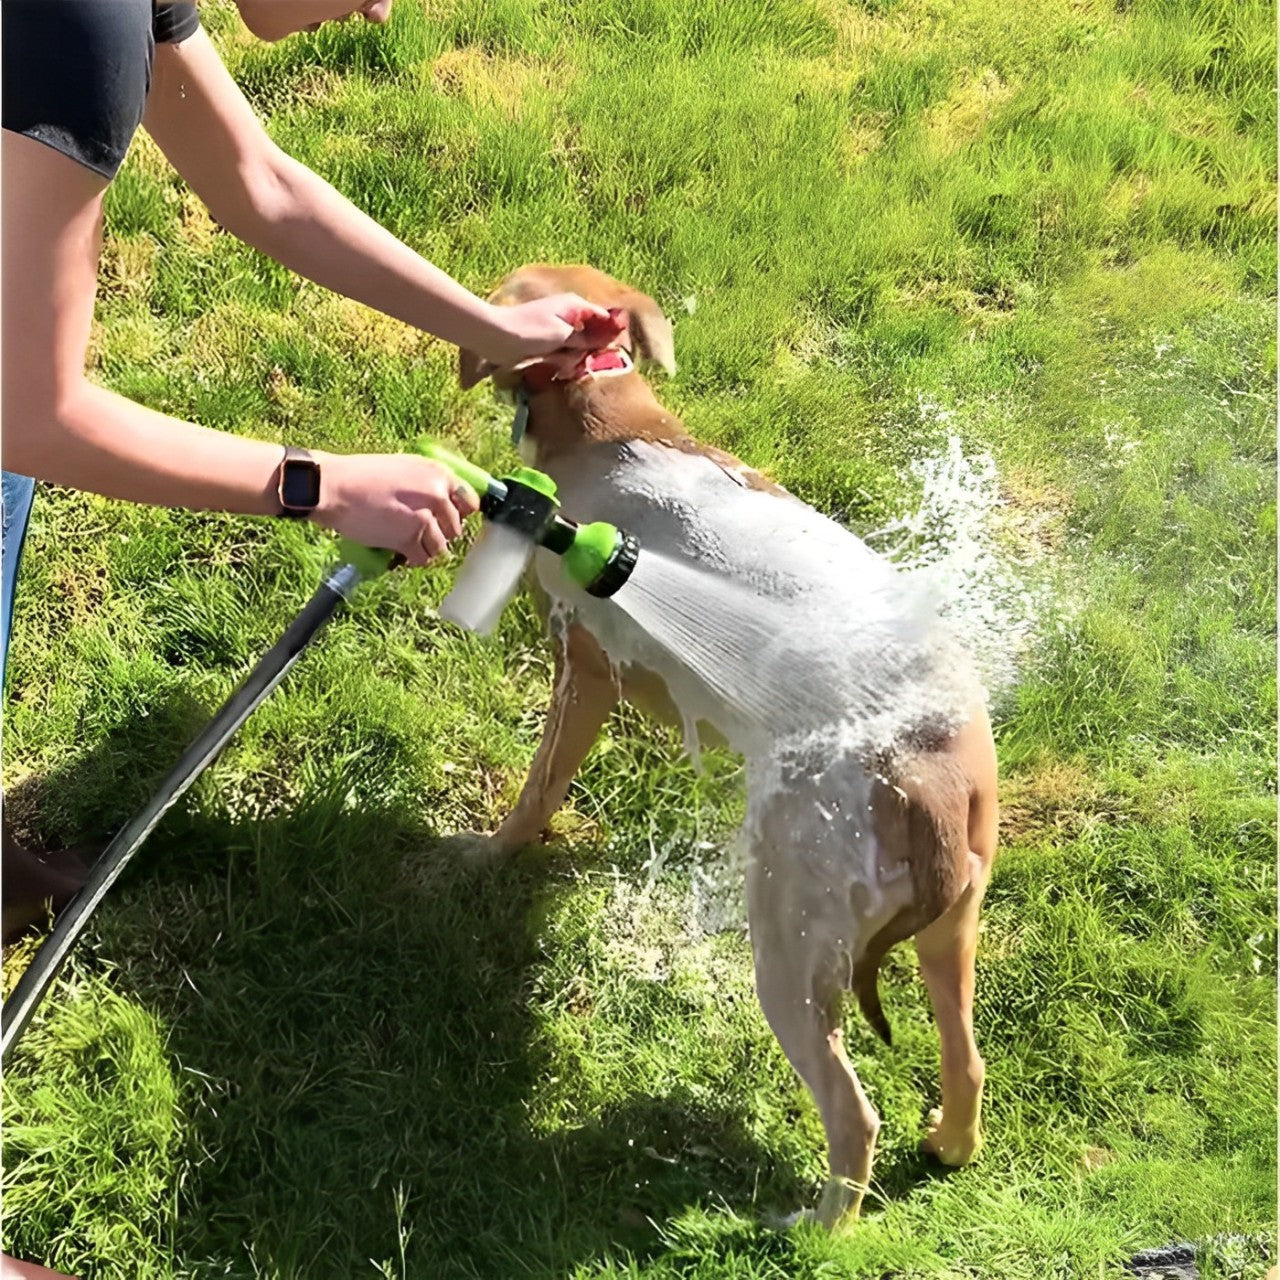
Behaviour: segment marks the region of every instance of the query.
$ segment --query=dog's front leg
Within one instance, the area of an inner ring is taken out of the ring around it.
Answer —
[[[554,684],[544,732],[516,806],[487,843],[486,852],[490,858],[504,856],[539,839],[555,811],[562,805],[573,779],[620,695],[616,680],[606,656],[589,632],[575,623],[556,642]]]

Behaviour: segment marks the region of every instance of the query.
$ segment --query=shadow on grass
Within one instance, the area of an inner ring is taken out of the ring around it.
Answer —
[[[234,819],[216,798],[237,783],[216,765],[197,805],[180,806],[160,826],[98,914],[79,959],[86,970],[109,960],[112,988],[150,1010],[163,1029],[181,1096],[183,1136],[169,1179],[179,1194],[174,1254],[188,1265],[227,1275],[287,1277],[556,1275],[628,1252],[645,1259],[680,1250],[663,1226],[691,1206],[726,1206],[753,1220],[764,1207],[795,1208],[813,1192],[769,1154],[727,1102],[708,1101],[698,1082],[675,1081],[663,1096],[630,1092],[615,1082],[613,1102],[575,1117],[554,1072],[599,1070],[585,1042],[591,1009],[581,1012],[584,1044],[574,1044],[575,1027],[547,1015],[540,925],[581,879],[554,850],[531,855],[482,873],[435,856],[436,835],[414,815],[361,808],[359,779],[339,768],[282,813]],[[166,708],[16,799],[31,823],[43,799],[69,838],[110,833],[152,784],[146,771],[122,771],[121,761],[154,760],[158,777],[190,733],[191,706]],[[921,1158],[894,1161],[876,1171],[890,1196],[904,1195],[931,1170]]]

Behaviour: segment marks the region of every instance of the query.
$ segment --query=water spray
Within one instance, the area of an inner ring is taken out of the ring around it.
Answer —
[[[204,728],[137,815],[113,839],[96,862],[79,893],[58,916],[53,929],[3,1005],[0,1056],[6,1062],[96,907],[166,812],[218,756],[255,709],[271,694],[307,647],[363,582],[383,574],[392,564],[391,552],[364,547],[345,539],[340,542],[340,562],[284,632]],[[634,537],[604,522],[580,525],[560,515],[555,483],[543,473],[526,467],[497,479],[429,437],[417,441],[415,451],[439,463],[478,492],[487,526],[463,565],[453,590],[442,606],[440,614],[474,630],[489,631],[517,586],[520,575],[538,546],[560,556],[571,582],[597,597],[609,597],[627,581],[636,563],[639,545]]]

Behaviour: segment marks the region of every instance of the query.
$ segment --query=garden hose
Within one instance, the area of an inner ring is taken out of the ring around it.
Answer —
[[[379,576],[391,564],[391,554],[342,540],[340,563],[182,756],[138,814],[114,837],[97,861],[77,895],[58,916],[49,935],[21,977],[0,1013],[0,1058],[6,1061],[99,903],[166,812],[218,756],[250,715],[273,691],[312,641],[363,581]],[[593,595],[610,596],[626,581],[637,559],[636,539],[605,523],[578,525],[559,515],[554,482],[542,473],[525,467],[499,480],[432,439],[423,438],[415,446],[418,452],[442,464],[481,495],[481,513],[491,522],[561,555],[568,577]]]
[[[306,648],[362,581],[386,568],[386,557],[343,543],[344,561],[317,591],[178,761],[139,813],[113,839],[96,862],[79,893],[58,916],[50,934],[20,978],[0,1014],[0,1059],[6,1061],[98,904],[165,813],[215,759],[253,711],[268,697]]]

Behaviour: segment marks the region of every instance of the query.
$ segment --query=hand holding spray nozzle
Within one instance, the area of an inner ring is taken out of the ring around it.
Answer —
[[[524,466],[499,480],[429,437],[421,438],[415,445],[417,451],[452,470],[456,476],[481,493],[480,512],[492,523],[517,531],[535,545],[542,546],[563,558],[566,575],[590,594],[602,598],[610,597],[626,582],[635,565],[639,547],[634,536],[604,521],[581,525],[560,515],[555,483],[546,473]]]
[[[441,616],[473,630],[486,634],[496,622],[536,548],[540,546],[560,556],[568,578],[591,595],[609,598],[625,583],[634,569],[639,549],[636,538],[604,521],[581,525],[560,515],[555,482],[544,473],[524,466],[498,479],[433,438],[424,436],[414,443],[415,451],[446,467],[480,495],[480,511],[488,523],[465,560],[450,594],[441,605]],[[343,558],[359,564],[384,553],[371,553],[344,541]],[[384,555],[376,571],[386,567]]]

